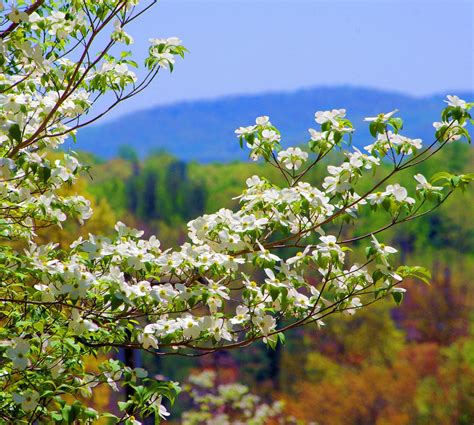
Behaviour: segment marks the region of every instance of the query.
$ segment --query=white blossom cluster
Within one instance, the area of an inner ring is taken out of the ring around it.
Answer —
[[[88,201],[79,196],[62,196],[57,192],[65,183],[70,184],[83,169],[74,156],[65,155],[63,159],[52,160],[46,149],[53,149],[60,145],[79,128],[93,120],[86,114],[101,95],[108,91],[114,92],[118,102],[142,88],[130,67],[136,66],[126,51],[113,56],[111,49],[116,43],[130,41],[124,34],[124,28],[133,16],[129,11],[138,5],[138,1],[81,2],[50,2],[46,6],[39,1],[28,7],[22,2],[2,2],[1,12],[3,19],[0,48],[2,59],[0,74],[0,179],[1,207],[4,212],[0,226],[0,235],[10,239],[34,235],[36,228],[48,222],[61,223],[70,215],[76,216],[80,222],[90,217],[91,213]],[[185,53],[178,38],[173,37],[163,40],[151,40],[150,55],[145,63],[152,74],[174,63],[174,57]],[[100,47],[94,44],[98,33],[114,25],[109,44],[97,55],[92,50]],[[81,55],[80,48],[84,45],[88,46]],[[123,36],[117,37],[118,30]]]
[[[282,424],[296,424],[297,422],[294,418],[285,416],[283,412],[284,403],[280,401],[276,401],[270,404],[266,403],[258,396],[250,392],[249,388],[239,383],[223,384],[218,384],[216,372],[210,370],[206,370],[197,375],[193,375],[189,377],[188,391],[196,408],[184,412],[181,421],[183,425],[213,425],[217,424],[230,425],[262,425],[272,422]]]
[[[117,423],[139,423],[132,413],[165,417],[167,413],[161,402],[163,396],[172,399],[178,388],[174,382],[159,382],[146,376],[143,370],[130,368],[108,356],[95,372],[85,370],[87,355],[107,354],[119,348],[145,350],[158,355],[193,355],[239,347],[261,339],[272,348],[282,341],[281,332],[310,323],[324,324],[325,316],[336,313],[353,314],[365,305],[390,293],[398,303],[403,293],[400,283],[408,276],[426,277],[422,268],[392,265],[395,249],[380,242],[378,234],[388,227],[411,220],[442,204],[454,190],[467,186],[472,176],[442,173],[429,180],[419,173],[412,193],[392,178],[434,154],[447,143],[469,137],[466,127],[473,104],[450,95],[431,146],[401,135],[402,122],[393,112],[366,119],[375,142],[363,151],[347,149],[354,129],[344,109],[315,112],[316,129],[311,129],[307,146],[281,148],[281,134],[266,115],[257,118],[255,124],[235,130],[242,146],[248,147],[251,160],[263,160],[280,171],[283,185],[257,176],[249,177],[236,210],[223,209],[188,222],[188,241],[173,249],[163,249],[155,236],[142,240],[143,233],[118,222],[113,238],[90,235],[62,251],[56,244],[36,245],[36,229],[62,223],[71,216],[82,222],[91,216],[90,202],[78,195],[61,195],[61,188],[71,183],[88,168],[80,164],[74,153],[60,155],[51,151],[80,129],[102,115],[91,118],[91,106],[106,92],[112,93],[117,103],[141,91],[161,68],[173,69],[176,57],[186,52],[178,38],[152,39],[145,65],[150,73],[140,83],[130,67],[136,66],[128,52],[113,54],[113,45],[134,41],[123,29],[139,14],[139,1],[111,0],[99,2],[74,0],[46,2],[1,2],[2,15],[0,79],[0,234],[0,283],[0,375],[4,384],[0,390],[0,421],[12,420],[16,423],[90,423],[101,416],[79,400],[79,396],[90,397],[95,386],[107,385],[116,390],[124,385],[133,386],[142,396],[118,404],[124,416],[107,415]],[[387,216],[387,226],[347,240],[341,236],[340,225],[355,223],[360,214],[378,210]],[[358,241],[366,245],[366,259],[355,261],[350,254],[349,244]],[[310,183],[308,178],[316,167],[328,170],[318,186]],[[336,165],[325,162],[330,151],[343,151],[342,160]],[[384,160],[394,166],[387,176],[376,174]],[[105,46],[95,46],[99,34],[111,30]],[[14,250],[9,242],[21,240],[28,246],[24,251]],[[372,179],[370,190],[359,190],[359,182]],[[77,399],[72,406],[64,399],[64,392]]]

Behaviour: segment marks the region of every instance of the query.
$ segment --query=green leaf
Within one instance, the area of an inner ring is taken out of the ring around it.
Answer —
[[[270,286],[269,290],[270,294],[271,297],[274,302],[277,298],[278,298],[280,294],[280,290],[277,288]]]
[[[391,124],[397,134],[403,127],[403,121],[401,118],[395,117],[397,118],[391,118],[389,121],[390,125]]]
[[[52,419],[57,422],[61,422],[63,419],[63,415],[61,413],[57,412],[53,412],[51,415]]]
[[[397,305],[400,305],[403,300],[404,294],[403,296],[403,292],[393,292],[391,293],[392,297]]]
[[[41,166],[38,170],[38,175],[42,181],[42,182],[46,183],[50,177],[51,175],[51,170],[49,167]]]
[[[454,186],[458,186],[459,182],[460,182],[461,178],[460,176],[453,176],[451,179],[452,185]]]
[[[126,402],[122,402],[120,401],[118,402],[118,406],[120,410],[121,411],[125,411],[134,403],[130,400]]]
[[[426,284],[430,286],[431,272],[425,268],[420,266],[400,266],[396,271],[403,279],[410,276],[420,280]]]
[[[11,138],[18,142],[21,142],[21,139],[22,137],[20,128],[18,124],[14,124],[10,126],[9,130],[9,134]]]
[[[437,181],[442,180],[449,180],[452,176],[453,175],[447,172],[439,172],[435,174],[434,174],[431,179],[431,182],[434,183]]]

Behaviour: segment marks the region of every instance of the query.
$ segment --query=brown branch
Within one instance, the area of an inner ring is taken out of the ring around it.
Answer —
[[[62,96],[58,100],[55,105],[44,119],[42,123],[34,133],[33,135],[23,142],[14,147],[8,155],[11,159],[20,150],[27,147],[35,142],[37,138],[41,133],[47,127],[48,123],[60,107],[77,88],[82,82],[88,73],[105,55],[115,42],[110,42],[93,63],[89,65],[87,69],[74,85],[74,82],[79,73],[80,69],[86,58],[89,50],[97,36],[121,10],[125,7],[126,2],[123,2],[115,7],[115,8],[103,22],[92,34],[86,45],[82,54],[77,63],[73,73],[69,78],[70,80]]]
[[[5,30],[0,33],[0,39],[4,39],[5,38],[10,34],[18,27],[20,22],[12,22],[12,24]],[[38,0],[29,7],[23,11],[29,15],[30,15],[43,5],[44,1],[45,0]]]

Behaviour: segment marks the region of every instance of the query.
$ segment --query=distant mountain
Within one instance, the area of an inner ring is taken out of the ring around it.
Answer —
[[[247,158],[247,153],[240,149],[233,131],[238,127],[253,124],[255,117],[262,115],[269,115],[271,120],[282,132],[284,145],[305,143],[308,139],[308,127],[315,127],[314,111],[338,108],[346,108],[348,117],[352,120],[357,130],[354,139],[355,146],[364,146],[370,142],[370,135],[362,118],[398,108],[400,116],[405,120],[406,125],[403,132],[408,136],[421,138],[428,143],[433,137],[432,122],[438,120],[443,104],[444,94],[427,97],[413,97],[397,93],[364,88],[344,87],[322,87],[289,92],[269,93],[265,94],[227,97],[214,100],[187,102],[155,107],[147,110],[131,113],[115,120],[81,130],[78,135],[78,144],[73,148],[89,151],[103,158],[109,158],[116,155],[121,145],[126,145],[135,149],[140,156],[159,150],[167,151],[184,160],[194,160],[202,162],[239,160]],[[455,93],[467,99],[474,99],[474,92]]]

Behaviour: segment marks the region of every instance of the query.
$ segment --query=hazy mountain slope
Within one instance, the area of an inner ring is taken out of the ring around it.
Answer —
[[[428,142],[433,136],[432,122],[439,119],[439,113],[443,105],[444,94],[423,98],[417,98],[395,93],[362,88],[344,87],[324,87],[297,91],[246,96],[236,96],[204,101],[188,102],[156,107],[146,110],[129,114],[112,121],[80,131],[75,149],[87,150],[105,158],[114,157],[120,144],[134,147],[141,156],[153,150],[165,150],[184,160],[213,161],[229,161],[246,158],[246,153],[242,152],[234,135],[234,129],[242,125],[251,125],[257,115],[269,115],[272,121],[282,132],[284,144],[295,144],[305,142],[308,138],[307,128],[316,125],[314,121],[314,111],[335,108],[346,108],[357,129],[354,141],[357,146],[368,144],[369,138],[366,124],[362,122],[363,117],[399,108],[399,114],[407,124],[403,134],[414,137],[419,137]],[[456,93],[472,100],[474,93]]]

